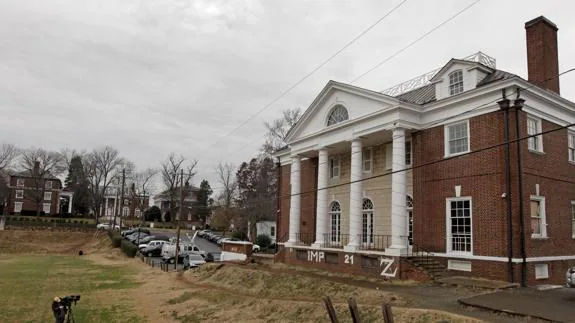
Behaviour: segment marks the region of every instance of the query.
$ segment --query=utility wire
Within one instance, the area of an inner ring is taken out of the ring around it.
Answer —
[[[398,9],[409,0],[403,0],[375,22],[355,37],[349,42],[333,54],[295,83],[267,104],[256,113],[251,116],[246,120],[239,125],[230,132],[221,137],[214,143],[208,147],[208,149],[216,145],[223,139],[231,135],[248,123],[260,114],[289,93],[300,84],[303,82],[328,63],[343,51],[354,43],[381,22],[387,17]]]

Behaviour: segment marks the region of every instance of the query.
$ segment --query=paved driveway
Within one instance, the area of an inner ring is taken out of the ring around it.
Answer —
[[[575,322],[575,288],[562,288],[544,291],[540,291],[534,288],[520,288],[500,291],[492,293],[475,296],[458,300],[462,304],[509,313],[513,313],[525,315],[558,322]]]

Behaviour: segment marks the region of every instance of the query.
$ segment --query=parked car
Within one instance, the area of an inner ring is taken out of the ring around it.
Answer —
[[[209,252],[206,254],[205,261],[207,262],[211,262],[220,261],[221,257],[221,252]]]
[[[150,235],[143,232],[136,232],[124,237],[129,241],[135,244],[136,244],[141,240]]]
[[[184,271],[190,268],[194,268],[206,263],[206,262],[202,256],[198,254],[187,254],[184,259],[183,264]]]
[[[261,249],[259,245],[255,244],[253,244],[252,247],[252,252],[256,253],[260,252]]]
[[[572,267],[568,269],[566,273],[566,286],[569,288],[575,287],[575,267]]]
[[[149,235],[151,234],[149,230],[145,228],[141,228],[137,227],[138,228],[133,228],[128,230],[122,231],[121,234],[122,236],[126,236],[134,233],[139,232],[145,233]]]
[[[170,237],[163,235],[150,235],[140,239],[140,244],[146,244],[150,242],[151,241],[156,240],[169,241]]]
[[[153,240],[147,243],[143,243],[139,245],[138,244],[138,249],[141,250],[150,246],[154,246],[159,245],[161,249],[161,246],[167,241],[161,240]]]
[[[206,257],[206,252],[200,249],[195,245],[183,243],[180,243],[180,251],[178,257],[178,263],[181,263],[187,254],[197,254],[203,257]],[[162,251],[161,255],[164,262],[175,263],[175,253],[176,247],[175,243],[165,243],[162,247]]]
[[[198,232],[198,236],[202,238],[207,237],[208,234],[212,232],[209,230],[201,230],[199,231]]]
[[[145,248],[144,248],[140,251],[141,253],[142,254],[148,257],[156,256],[161,256],[162,248],[163,244],[161,245],[149,245]]]
[[[107,223],[100,223],[98,224],[97,225],[97,229],[106,230],[108,230],[113,226]],[[120,226],[116,224],[114,227],[114,229],[119,231],[120,230]]]

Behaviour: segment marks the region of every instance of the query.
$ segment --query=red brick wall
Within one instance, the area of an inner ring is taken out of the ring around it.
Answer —
[[[8,203],[7,212],[10,213],[14,212],[15,202],[23,202],[22,210],[35,211],[37,207],[36,203],[32,200],[27,192],[27,188],[31,188],[36,186],[38,184],[32,179],[28,178],[24,178],[24,187],[17,187],[18,177],[11,176],[10,181],[10,186],[12,186],[10,199]],[[52,192],[51,201],[44,201],[41,203],[51,203],[51,210],[50,214],[59,214],[59,191],[61,188],[61,182],[58,180],[52,180],[52,189],[44,189],[44,192]],[[18,190],[24,190],[24,199],[15,199],[17,189]],[[39,207],[43,210],[43,204]],[[42,182],[42,188],[44,185]]]
[[[477,255],[506,256],[506,233],[505,200],[500,196],[504,191],[503,154],[502,148],[492,149],[444,161],[444,125],[412,134],[415,166],[436,161],[440,162],[432,165],[416,168],[413,175],[414,185],[414,243],[430,251],[446,252],[446,198],[455,196],[455,186],[461,185],[461,196],[472,196],[473,253]],[[470,151],[475,151],[501,142],[503,137],[502,118],[500,111],[476,117],[470,119]]]

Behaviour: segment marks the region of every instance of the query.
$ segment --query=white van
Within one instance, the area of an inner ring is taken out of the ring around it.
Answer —
[[[198,254],[205,258],[206,254],[205,251],[199,249],[196,245],[183,243],[180,243],[180,249],[178,262],[183,261],[183,258],[188,254]],[[175,259],[175,243],[171,243],[167,242],[162,246],[162,250],[161,255],[164,262],[174,263]]]

